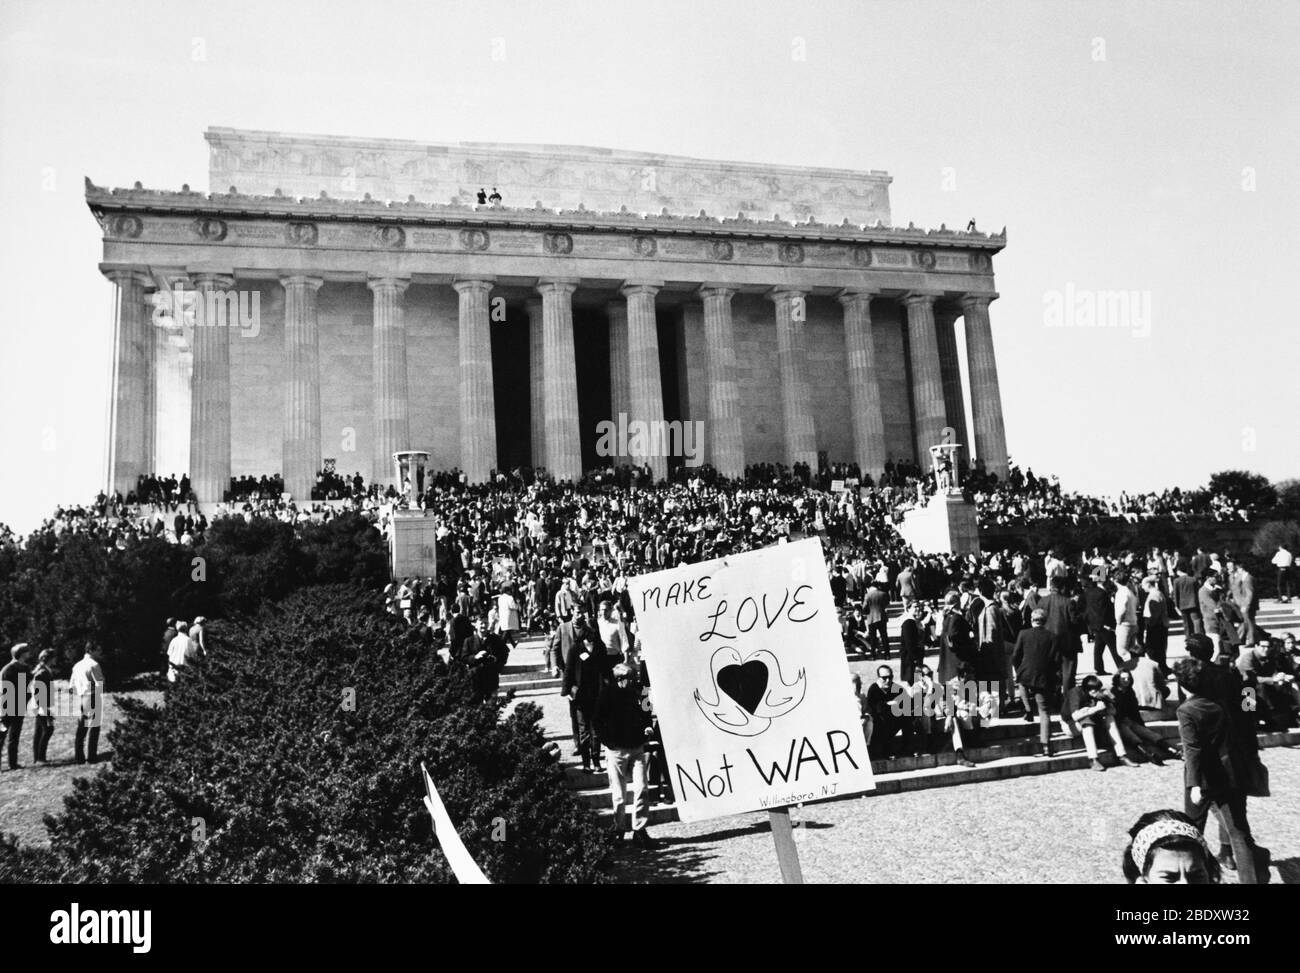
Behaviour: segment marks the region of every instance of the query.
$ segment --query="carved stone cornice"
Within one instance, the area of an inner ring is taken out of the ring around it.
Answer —
[[[782,255],[785,263],[799,263],[797,246],[809,242],[835,242],[921,245],[920,255],[939,248],[999,252],[1008,243],[1005,228],[998,234],[884,225],[832,224],[774,219],[725,218],[707,214],[640,213],[498,206],[482,208],[453,203],[406,202],[281,196],[249,195],[236,192],[201,194],[186,190],[177,192],[143,189],[110,189],[94,185],[87,177],[85,195],[88,206],[105,227],[106,235],[131,239],[140,236],[139,214],[186,216],[194,220],[195,240],[224,239],[223,225],[237,219],[269,218],[307,225],[323,221],[491,229],[529,229],[551,234],[549,253],[567,254],[564,233],[600,230],[634,235],[637,256],[652,257],[660,249],[654,234],[712,237],[719,245],[714,259],[729,260],[723,238],[781,240],[791,247]],[[870,250],[856,250],[853,259],[858,266],[873,266]],[[301,245],[314,243],[311,229],[290,231],[302,234]]]

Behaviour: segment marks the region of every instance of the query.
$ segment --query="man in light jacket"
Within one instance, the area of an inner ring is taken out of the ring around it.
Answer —
[[[97,751],[102,721],[104,676],[100,663],[100,650],[94,643],[86,642],[83,657],[73,667],[70,678],[71,688],[79,703],[79,716],[74,741],[75,760],[79,764],[97,762]]]

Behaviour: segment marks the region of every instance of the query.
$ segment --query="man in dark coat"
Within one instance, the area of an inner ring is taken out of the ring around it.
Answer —
[[[1202,582],[1210,570],[1212,559],[1202,548],[1198,547],[1196,553],[1191,560],[1192,573],[1197,582]]]
[[[1202,677],[1207,665],[1196,658],[1186,658],[1175,664],[1175,671],[1180,685],[1188,697],[1178,709],[1177,714],[1185,765],[1185,813],[1202,832],[1212,808],[1227,835],[1238,872],[1239,884],[1256,884],[1256,852],[1246,814],[1246,796],[1234,771],[1229,741],[1229,720],[1222,707],[1203,694]]]
[[[1248,646],[1254,646],[1261,637],[1255,619],[1259,602],[1254,576],[1235,558],[1228,558],[1229,587],[1232,599],[1241,617],[1240,639]]]
[[[619,662],[612,670],[609,679],[600,686],[593,713],[596,731],[604,745],[615,820],[614,830],[621,835],[623,830],[629,779],[632,786],[632,804],[631,825],[633,845],[649,849],[655,844],[647,833],[648,815],[647,762],[645,746],[652,734],[650,716],[641,703],[640,687],[630,666]]]
[[[1109,648],[1116,669],[1121,668],[1122,663],[1116,651],[1115,610],[1114,598],[1108,590],[1090,574],[1083,582],[1083,603],[1087,630],[1093,645],[1094,671],[1099,675],[1105,675],[1104,651]]]
[[[1205,630],[1200,611],[1197,582],[1191,575],[1192,568],[1184,561],[1180,561],[1175,567],[1175,578],[1172,585],[1172,606],[1183,621],[1185,635],[1204,634]]]
[[[1045,613],[1044,628],[1056,638],[1058,655],[1061,661],[1061,694],[1075,685],[1078,657],[1082,649],[1079,635],[1084,623],[1082,606],[1066,594],[1066,579],[1058,576],[1051,580],[1049,593],[1039,605]]]
[[[946,686],[952,679],[957,677],[962,664],[975,664],[978,647],[973,633],[960,608],[960,595],[952,590],[945,598],[945,606],[940,637],[940,652],[938,678],[941,685]]]
[[[572,716],[576,719],[577,731],[575,742],[582,758],[584,770],[601,769],[600,740],[594,724],[595,707],[607,668],[604,649],[595,631],[584,626],[579,629],[566,657],[561,694],[569,699]]]
[[[578,634],[577,623],[571,618],[566,620],[559,620],[548,640],[546,655],[546,664],[548,671],[553,678],[561,675],[565,666],[570,651]]]
[[[835,607],[839,609],[844,608],[847,592],[847,580],[843,566],[837,566],[829,579],[829,583]]]
[[[925,637],[916,616],[920,609],[920,603],[914,600],[906,603],[901,620],[900,633],[900,679],[910,685],[914,682],[916,670],[924,663],[925,653]]]
[[[1045,629],[1046,611],[1039,607],[1031,612],[1031,627],[1020,632],[1017,637],[1012,656],[1012,665],[1015,672],[1019,696],[1025,709],[1026,719],[1030,719],[1036,705],[1040,729],[1040,754],[1045,757],[1052,757],[1050,715],[1050,701],[1060,683],[1060,659],[1057,640]]]
[[[477,696],[485,701],[495,696],[500,684],[500,674],[508,660],[509,648],[499,634],[489,632],[485,615],[475,616],[473,624],[474,633],[462,643],[459,660],[470,668],[473,686]]]
[[[32,689],[30,664],[32,653],[27,643],[18,643],[11,648],[11,660],[0,669],[0,697],[3,701],[3,713],[0,723],[3,727],[3,738],[7,743],[8,770],[20,769],[18,754],[21,732]]]
[[[896,584],[900,599],[906,605],[918,598],[917,584],[913,566],[909,563],[902,568],[896,579]]]
[[[893,758],[893,739],[902,729],[903,733],[902,753],[910,753],[912,723],[911,714],[901,714],[903,690],[895,684],[892,669],[885,664],[877,668],[877,679],[869,688],[866,695],[867,709],[872,721],[872,732],[868,747],[870,757],[874,760]]]
[[[889,601],[888,596],[878,583],[873,581],[866,593],[864,603],[867,625],[867,636],[873,651],[873,658],[888,658],[890,653],[887,624]]]

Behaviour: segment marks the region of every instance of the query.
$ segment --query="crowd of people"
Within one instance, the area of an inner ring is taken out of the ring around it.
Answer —
[[[740,480],[727,480],[711,467],[676,467],[667,481],[655,483],[648,468],[623,465],[588,471],[577,483],[556,485],[543,470],[523,468],[494,472],[488,485],[470,486],[461,470],[419,471],[419,483],[383,486],[367,484],[359,472],[347,477],[330,468],[319,471],[309,499],[287,497],[280,475],[236,476],[210,517],[270,517],[290,522],[322,521],[348,511],[361,513],[383,530],[388,509],[407,506],[446,510],[448,498],[526,506],[534,495],[570,494],[574,503],[599,508],[612,493],[631,493],[635,500],[645,496],[721,498],[789,497],[782,514],[794,532],[817,530],[827,536],[874,534],[868,541],[876,548],[898,547],[896,529],[906,511],[936,491],[935,480],[913,462],[889,459],[877,483],[854,463],[831,463],[814,472],[807,464],[749,464]],[[977,464],[961,473],[959,488],[977,507],[980,527],[1014,527],[1053,522],[1076,526],[1120,519],[1132,523],[1164,516],[1182,524],[1199,515],[1218,521],[1248,521],[1254,511],[1210,490],[1179,490],[1106,498],[1063,492],[1056,477],[1039,477],[1014,465],[1001,481]],[[121,548],[144,536],[158,536],[179,544],[200,541],[208,523],[193,496],[188,476],[142,475],[128,494],[101,492],[92,505],[61,508],[37,532],[90,532]],[[0,524],[0,543],[22,544],[24,540]],[[735,533],[734,518],[724,529]]]
[[[392,610],[428,630],[439,651],[471,667],[504,666],[510,647],[525,633],[542,633],[548,640],[546,665],[571,702],[576,755],[593,771],[607,763],[594,704],[616,665],[628,665],[630,684],[645,688],[633,608],[626,591],[629,576],[818,532],[825,541],[831,589],[841,616],[845,649],[880,661],[872,686],[855,685],[870,753],[879,761],[951,746],[959,763],[967,764],[989,719],[1018,713],[1040,725],[1041,753],[1052,756],[1050,717],[1055,714],[1068,735],[1081,739],[1095,769],[1106,770],[1105,750],[1120,764],[1162,763],[1179,754],[1145,724],[1164,715],[1169,691],[1168,632],[1175,618],[1235,660],[1242,671],[1257,668],[1258,722],[1273,728],[1295,725],[1300,706],[1286,678],[1300,663],[1292,642],[1271,641],[1258,625],[1255,578],[1233,557],[1203,550],[1032,555],[1000,550],[977,556],[919,557],[902,542],[881,510],[872,510],[873,493],[825,493],[791,480],[774,486],[742,488],[699,480],[644,489],[592,485],[576,490],[539,483],[523,489],[446,495],[433,490],[420,500],[439,517],[444,558],[437,581],[408,579],[391,587]],[[623,812],[628,774],[633,782],[633,830],[638,830],[638,773],[669,788],[651,716],[646,745],[626,772],[610,776],[617,811]],[[890,602],[904,603],[900,636],[891,640],[887,622]],[[1091,647],[1096,675],[1076,678],[1085,641]],[[484,632],[489,649],[462,650],[471,628]],[[926,653],[940,652],[936,668],[926,665]],[[484,674],[484,692],[496,692],[497,684]]]
[[[608,772],[620,826],[630,801],[633,841],[645,845],[646,783],[671,789],[646,687],[627,579],[636,574],[736,553],[815,533],[822,538],[846,651],[878,662],[871,686],[854,685],[870,755],[880,761],[952,746],[959,763],[970,764],[988,720],[1011,714],[1039,724],[1040,753],[1052,756],[1050,715],[1083,743],[1094,767],[1103,771],[1102,750],[1113,750],[1118,763],[1161,762],[1176,754],[1144,724],[1164,712],[1169,691],[1168,630],[1179,617],[1189,636],[1208,642],[1210,661],[1228,659],[1258,703],[1253,726],[1288,728],[1300,719],[1295,642],[1271,640],[1257,623],[1257,581],[1239,560],[1219,552],[1158,550],[1084,553],[992,551],[976,556],[918,556],[894,527],[903,510],[934,485],[908,464],[891,464],[877,486],[850,463],[819,470],[755,463],[737,483],[704,466],[659,483],[635,466],[593,471],[576,484],[557,484],[529,469],[496,474],[489,484],[469,485],[458,470],[429,473],[400,493],[322,470],[311,503],[285,498],[278,477],[238,478],[209,519],[193,504],[180,501],[186,478],[144,478],[136,498],[101,495],[88,507],[60,508],[40,531],[87,533],[120,547],[150,533],[180,543],[199,543],[213,520],[235,516],[303,523],[357,511],[385,532],[392,509],[418,505],[438,519],[437,578],[397,580],[384,593],[390,610],[418,628],[440,667],[467,669],[481,698],[495,696],[512,648],[526,633],[547,637],[547,667],[570,702],[576,752],[587,769]],[[1059,482],[1014,468],[1004,484],[974,468],[960,483],[989,523],[1018,518],[1190,515],[1215,505],[1203,491],[1124,496],[1114,505],[1061,492]],[[167,678],[204,658],[201,618],[192,627],[170,620],[164,641]],[[1291,591],[1294,559],[1283,547],[1275,557],[1279,594]],[[1095,675],[1076,678],[1085,639],[1092,649]],[[902,602],[901,634],[891,640],[888,621],[892,601]],[[3,543],[24,543],[6,530]]]
[[[1122,520],[1132,525],[1166,516],[1179,525],[1197,517],[1208,518],[1217,523],[1232,522],[1249,523],[1253,511],[1247,506],[1235,503],[1226,495],[1205,490],[1183,491],[1178,488],[1139,494],[1120,493],[1116,498],[1061,492],[1059,482],[1039,479],[1035,485],[1028,480],[1018,487],[1013,483],[994,483],[968,486],[967,493],[977,506],[980,526],[986,528],[995,526],[1010,527],[1046,522],[1058,522],[1075,526],[1093,525]]]

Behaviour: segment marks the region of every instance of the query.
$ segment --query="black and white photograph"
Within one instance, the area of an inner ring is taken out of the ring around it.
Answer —
[[[309,884],[365,909],[379,884],[415,901],[470,902],[458,885],[864,885],[875,921],[909,930],[942,901],[1011,944],[1030,886],[1040,886],[1107,953],[1142,944],[1297,954],[1271,886],[1300,884],[1300,351],[1286,284],[1300,263],[1300,6],[1289,0],[807,0],[379,0],[366,4],[285,0],[8,0],[0,9],[0,680],[0,882],[42,906],[5,936],[37,947],[102,946],[72,956],[167,955],[189,909],[307,909]],[[568,907],[529,894],[521,915]],[[1218,886],[1157,898],[1153,884]]]

